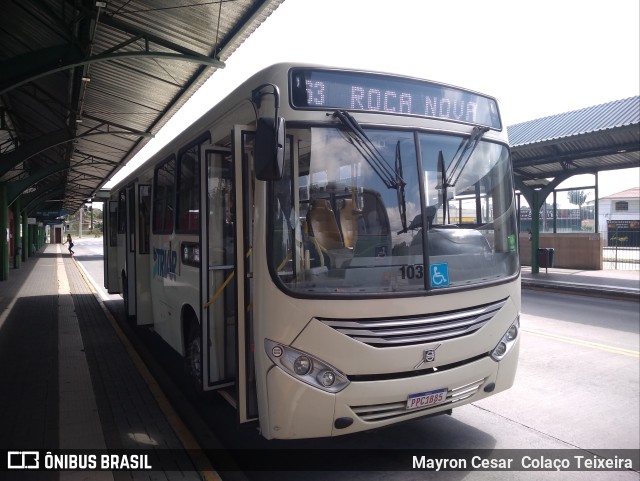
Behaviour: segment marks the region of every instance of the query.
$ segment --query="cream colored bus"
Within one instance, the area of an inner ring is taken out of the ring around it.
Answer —
[[[257,422],[263,437],[284,439],[337,436],[440,413],[508,389],[514,381],[519,349],[520,278],[511,162],[506,132],[494,98],[456,87],[403,76],[308,65],[277,64],[254,75],[111,191],[105,226],[105,283],[110,293],[122,293],[128,317],[151,328],[185,359],[186,373],[199,391],[216,390],[235,406],[239,423]]]

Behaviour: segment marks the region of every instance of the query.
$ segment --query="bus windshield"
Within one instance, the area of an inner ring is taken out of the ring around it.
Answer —
[[[283,179],[271,185],[269,257],[271,271],[281,286],[297,295],[329,297],[338,295],[359,296],[407,294],[493,282],[512,277],[518,271],[515,209],[509,152],[506,146],[481,139],[482,131],[475,136],[471,149],[469,136],[387,129],[364,129],[364,137],[342,127],[288,128],[288,154]]]

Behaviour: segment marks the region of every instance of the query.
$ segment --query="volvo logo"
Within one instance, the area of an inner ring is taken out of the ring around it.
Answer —
[[[427,349],[423,351],[423,356],[419,363],[415,366],[414,365],[414,369],[417,369],[425,363],[429,363],[435,361],[435,356],[436,352],[435,351],[442,345],[440,344],[439,344],[434,347]]]

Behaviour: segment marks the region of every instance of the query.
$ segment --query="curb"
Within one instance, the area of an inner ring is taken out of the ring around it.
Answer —
[[[577,295],[596,297],[603,297],[613,299],[630,301],[635,302],[640,302],[640,291],[631,289],[621,288],[608,288],[600,286],[560,282],[542,282],[533,280],[521,279],[521,285],[523,289],[540,290],[567,293]]]

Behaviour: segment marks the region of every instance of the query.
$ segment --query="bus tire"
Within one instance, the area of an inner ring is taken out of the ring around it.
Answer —
[[[203,393],[202,384],[202,377],[203,373],[202,366],[202,342],[200,325],[196,322],[191,322],[188,329],[185,347],[185,355],[184,357],[186,373],[197,393]]]

